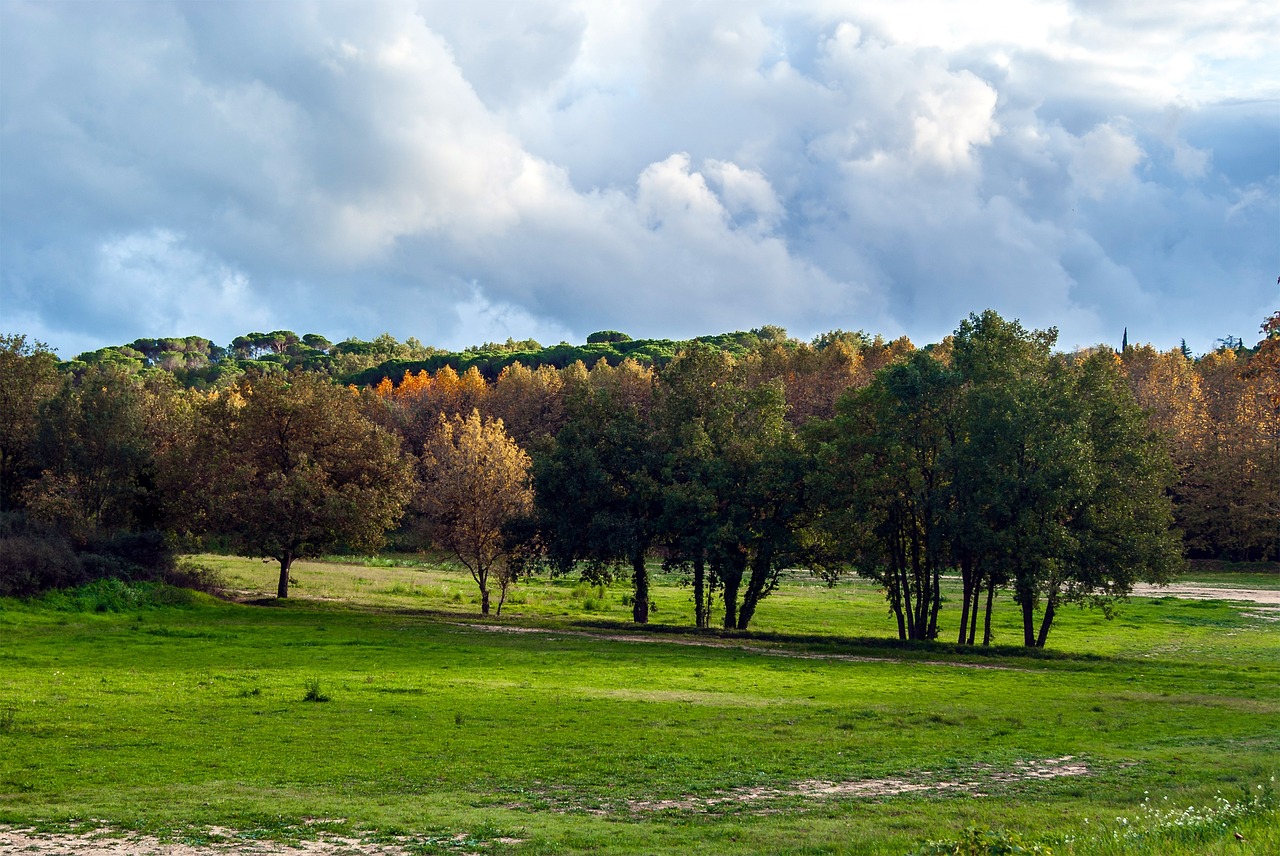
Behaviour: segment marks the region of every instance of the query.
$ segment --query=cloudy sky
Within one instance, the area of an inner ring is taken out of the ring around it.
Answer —
[[[1269,0],[1100,0],[957,3],[940,0],[863,0],[340,2],[0,2],[0,331],[27,332],[66,356],[143,336],[201,335],[223,343],[246,331],[281,329],[366,338],[385,332],[451,348],[509,337],[578,342],[598,328],[672,338],[776,324],[803,338],[837,327],[937,341],[969,313],[989,307],[1034,327],[1058,326],[1063,347],[1129,339],[1205,351],[1227,334],[1256,342],[1258,325],[1280,302],[1280,7]]]

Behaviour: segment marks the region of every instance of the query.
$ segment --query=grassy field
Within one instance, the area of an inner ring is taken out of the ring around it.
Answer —
[[[371,565],[300,563],[290,601],[255,600],[274,589],[274,567],[251,560],[206,556],[248,604],[194,596],[170,603],[109,588],[33,604],[0,601],[0,823],[55,830],[101,825],[190,841],[288,840],[338,834],[399,843],[410,853],[909,853],[929,839],[1018,836],[1062,853],[1280,853],[1272,780],[1280,768],[1280,622],[1256,607],[1237,602],[1134,598],[1110,622],[1093,612],[1065,610],[1045,653],[957,650],[954,645],[898,646],[880,593],[857,581],[828,590],[799,574],[761,605],[752,634],[692,634],[689,591],[658,574],[655,626],[639,632],[629,624],[624,585],[598,589],[568,580],[535,580],[520,588],[501,616],[481,621],[469,578],[442,565],[384,559]],[[1014,610],[1006,604],[997,621],[997,643],[1020,639]],[[1262,572],[1240,586],[1280,589],[1280,577]]]

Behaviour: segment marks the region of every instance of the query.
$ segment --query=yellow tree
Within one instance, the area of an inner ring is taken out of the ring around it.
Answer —
[[[492,416],[502,419],[508,431],[516,441],[525,444],[538,437],[553,436],[563,424],[565,419],[563,394],[564,382],[559,372],[547,364],[532,369],[520,363],[513,363],[501,372],[488,397],[485,408]]]
[[[506,528],[513,519],[530,513],[534,497],[530,483],[530,458],[507,434],[500,420],[484,420],[474,408],[468,417],[440,415],[438,427],[427,442],[422,455],[423,486],[416,503],[434,544],[452,552],[470,573],[480,590],[482,614],[490,614],[490,584],[496,582],[499,592],[498,615],[516,578]]]

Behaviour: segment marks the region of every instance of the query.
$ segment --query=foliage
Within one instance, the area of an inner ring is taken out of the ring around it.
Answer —
[[[551,564],[559,573],[570,573],[579,561],[585,562],[584,578],[607,581],[617,565],[631,568],[634,591],[633,618],[639,624],[649,619],[649,585],[645,558],[657,535],[662,506],[657,476],[659,454],[647,421],[652,375],[634,363],[625,363],[617,370],[600,364],[567,400],[567,420],[550,445],[538,450],[533,459],[534,515]]]
[[[507,560],[518,546],[509,541],[511,524],[531,512],[533,503],[529,456],[506,434],[501,421],[482,420],[476,409],[466,419],[456,415],[450,420],[441,415],[438,427],[423,450],[421,487],[415,502],[435,546],[449,550],[469,571],[480,590],[482,614],[489,615],[491,578],[499,587],[498,615],[520,568]]]
[[[169,454],[165,469],[173,525],[225,536],[246,553],[275,559],[281,568],[277,596],[288,597],[289,567],[296,558],[323,554],[341,546],[359,550],[379,547],[385,531],[398,522],[411,494],[413,475],[396,439],[361,416],[355,395],[321,377],[296,374],[287,379],[273,375],[246,376],[233,390],[209,397],[197,407],[190,434]]]
[[[1052,856],[1053,849],[1045,845],[1028,843],[1019,833],[1000,830],[982,830],[968,826],[958,840],[930,841],[912,852],[911,856],[1016,856],[1016,854],[1026,854],[1030,856]]]
[[[0,420],[0,513],[19,507],[23,490],[40,472],[34,454],[40,405],[54,395],[59,385],[56,357],[44,343],[29,340],[22,334],[2,334],[0,338]]]
[[[150,429],[161,421],[152,417],[165,406],[160,400],[168,394],[171,384],[160,378],[148,384],[112,365],[92,366],[77,378],[67,378],[58,393],[41,404],[37,424],[34,456],[41,469],[40,477],[27,488],[23,498],[31,513],[61,526],[82,539],[97,531],[155,525],[158,515],[154,490],[156,438]]]

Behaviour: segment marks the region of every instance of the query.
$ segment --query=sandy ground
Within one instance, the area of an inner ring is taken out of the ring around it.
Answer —
[[[407,856],[411,851],[399,845],[372,844],[353,839],[338,838],[301,842],[294,845],[268,841],[235,840],[234,833],[228,830],[213,830],[229,841],[217,844],[197,844],[162,842],[154,837],[117,833],[106,828],[83,834],[45,834],[22,829],[0,828],[0,854],[39,854],[43,856],[160,856],[222,856],[226,854],[259,854],[263,856]]]
[[[1133,595],[1145,597],[1162,597],[1171,596],[1176,598],[1201,600],[1214,599],[1251,602],[1257,604],[1273,606],[1280,606],[1280,588],[1272,589],[1263,589],[1210,586],[1193,583],[1175,583],[1165,586],[1159,586],[1147,584],[1138,584],[1134,586]]]

